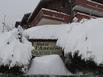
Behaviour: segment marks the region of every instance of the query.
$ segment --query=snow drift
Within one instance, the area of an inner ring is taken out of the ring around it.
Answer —
[[[37,74],[42,75],[71,75],[71,73],[66,69],[64,64],[63,63],[63,62],[59,56],[57,55],[49,55],[45,56],[39,57],[34,58],[32,62],[31,67],[27,73],[27,75],[39,75]]]
[[[93,58],[91,59],[95,59],[93,60],[98,63],[98,64],[103,63],[103,33],[102,35],[103,31],[103,18],[99,18],[97,19],[87,20],[87,21],[79,23],[66,24],[58,25],[50,25],[40,26],[34,27],[29,29],[24,32],[26,36],[29,36],[29,39],[54,39],[58,39],[57,44],[59,46],[63,48],[65,52],[65,53],[72,52],[74,53],[76,50],[79,50],[80,53],[78,53],[83,55],[82,57],[86,59]]]
[[[57,44],[62,47],[64,48],[65,53],[73,51],[71,52],[76,52],[74,51],[78,50],[81,52],[78,54],[82,54],[82,57],[86,59],[88,59],[92,58],[95,62],[99,64],[102,63],[103,63],[103,34],[102,36],[103,29],[103,25],[102,27],[103,23],[103,18],[99,18],[101,19],[95,19],[87,21],[83,23],[75,24],[75,26],[73,26],[71,31],[68,33],[68,32],[61,34],[58,40],[58,43]],[[64,36],[65,35],[67,36]],[[64,40],[65,39],[67,40]]]
[[[22,38],[21,36],[22,41],[21,43],[19,38],[21,37],[18,35],[19,34],[18,29],[14,29],[8,32],[5,32],[0,34],[0,65],[5,65],[3,66],[7,65],[11,67],[16,66],[14,65],[20,66],[29,64],[29,61],[31,57],[31,54],[32,46],[30,42],[29,43],[23,35]]]

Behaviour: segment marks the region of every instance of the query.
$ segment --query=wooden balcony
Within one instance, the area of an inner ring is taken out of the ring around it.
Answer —
[[[77,17],[78,18],[78,22],[79,22],[83,19],[92,19],[90,18],[94,19],[97,17],[95,17],[84,13],[78,12],[77,12],[74,17]]]
[[[33,20],[30,25],[32,26],[36,26],[44,17],[46,20],[50,20],[46,22],[48,22],[48,24],[51,20],[54,21],[55,21],[63,23],[68,23],[70,20],[70,16],[64,13],[55,11],[53,10],[42,8],[37,15]],[[42,23],[41,22],[41,24],[42,24]],[[52,24],[52,23],[51,22],[51,24]],[[56,24],[56,23],[55,22],[55,24]]]
[[[75,4],[74,2],[75,5],[73,9],[74,10],[85,12],[90,14],[98,16],[103,17],[103,4],[98,3],[90,0],[75,0]]]

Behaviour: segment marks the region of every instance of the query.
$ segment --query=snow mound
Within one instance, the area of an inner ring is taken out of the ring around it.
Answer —
[[[59,56],[60,55],[49,55],[45,56],[39,57],[34,58],[32,62],[31,67],[27,73],[29,75],[39,75],[37,74],[44,75],[71,75],[71,74],[65,67],[63,62]]]
[[[83,23],[78,23],[78,25],[75,24],[75,26],[73,26],[71,31],[69,33],[67,32],[63,32],[65,33],[61,34],[58,40],[58,43],[57,44],[64,49],[65,53],[72,52],[74,53],[75,51],[79,50],[80,53],[78,54],[82,54],[82,57],[86,59],[90,59],[91,58],[98,64],[103,63],[103,33],[102,35],[103,31],[103,18],[99,18],[101,19],[95,19],[87,21]],[[65,35],[67,36],[64,36]]]
[[[18,34],[18,32],[19,34],[18,29],[14,29],[8,32],[5,32],[1,34],[0,35],[0,65],[10,65],[8,66],[12,67],[16,65],[20,66],[29,64],[29,61],[31,57],[31,53],[32,47],[31,43],[27,41],[25,37],[22,36],[22,38],[21,36],[22,41],[21,43],[19,38],[20,36]]]

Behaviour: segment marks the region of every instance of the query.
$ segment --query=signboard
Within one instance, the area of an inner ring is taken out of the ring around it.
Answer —
[[[56,46],[56,41],[51,41],[47,40],[49,41],[36,41],[32,42],[34,48],[32,52],[33,56],[37,56],[46,55],[57,54],[62,55],[62,49],[61,48]]]

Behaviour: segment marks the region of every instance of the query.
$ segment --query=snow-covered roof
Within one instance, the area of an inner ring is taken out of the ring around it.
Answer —
[[[25,35],[29,36],[29,39],[58,39],[59,35],[60,33],[61,35],[61,32],[65,31],[63,30],[67,28],[68,29],[70,28],[68,27],[72,27],[67,25],[69,24],[64,24],[62,25],[45,25],[33,27],[26,30],[24,32]]]
[[[27,75],[39,75],[37,74],[42,75],[72,75],[66,68],[63,62],[59,56],[57,55],[49,55],[47,56],[37,57],[33,59],[31,66],[31,67],[27,73]]]

